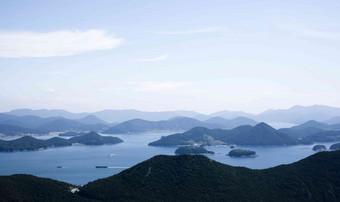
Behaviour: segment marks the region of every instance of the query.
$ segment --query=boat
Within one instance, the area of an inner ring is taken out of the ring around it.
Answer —
[[[62,168],[62,166],[57,166],[57,168]]]
[[[96,168],[108,168],[108,166],[104,165],[97,165]]]

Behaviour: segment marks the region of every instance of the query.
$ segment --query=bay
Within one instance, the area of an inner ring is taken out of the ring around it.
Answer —
[[[173,134],[173,132],[169,133],[156,133],[130,134],[112,135],[124,139],[124,142],[116,145],[86,146],[75,146],[51,148],[44,150],[7,153],[2,151],[0,154],[0,175],[23,174],[30,174],[42,177],[46,177],[66,182],[77,185],[81,185],[100,178],[111,176],[152,157],[159,154],[168,155],[173,155],[177,147],[154,147],[148,146],[148,143],[157,140],[162,136]],[[315,144],[311,145],[279,146],[258,147],[240,146],[235,147],[256,151],[258,156],[254,158],[234,158],[225,155],[231,150],[229,147],[207,147],[207,149],[215,152],[215,155],[206,155],[210,158],[222,163],[234,166],[242,166],[254,169],[262,169],[295,162],[315,153],[312,148]],[[335,143],[321,143],[328,148]],[[109,168],[95,168],[96,165],[105,165]],[[40,136],[37,138],[49,138],[46,136]],[[63,168],[56,168],[61,165]]]

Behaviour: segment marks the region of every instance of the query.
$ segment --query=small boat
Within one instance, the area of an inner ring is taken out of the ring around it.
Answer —
[[[96,168],[108,168],[108,166],[104,165],[97,165]]]
[[[62,168],[62,166],[57,166],[57,168]]]

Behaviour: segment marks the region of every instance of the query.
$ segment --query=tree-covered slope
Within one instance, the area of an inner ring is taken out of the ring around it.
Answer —
[[[72,185],[62,182],[46,178],[41,178],[30,175],[14,175],[10,176],[0,176],[0,201],[5,202],[44,202],[49,201],[53,202],[68,201],[90,201],[89,199],[83,198],[76,194],[70,192]]]
[[[80,195],[89,198],[104,201],[340,201],[340,161],[336,160],[340,158],[340,151],[334,152],[321,152],[293,164],[280,166],[263,170],[253,170],[245,168],[228,166],[214,161],[204,156],[191,155],[169,156],[157,156],[150,159],[120,173],[111,177],[97,180],[88,184],[80,190]]]
[[[197,144],[212,145],[213,143],[220,144],[227,144],[250,145],[292,145],[299,144],[303,143],[303,142],[294,137],[288,135],[279,131],[264,123],[260,123],[253,127],[249,126],[240,126],[231,130],[211,129],[204,128],[200,127],[194,128],[186,132],[167,136],[149,144],[151,146],[160,146],[183,145],[190,145]]]
[[[124,141],[117,137],[110,137],[102,136],[98,134],[95,132],[90,132],[90,133],[83,135],[74,137],[70,139],[69,138],[69,142],[74,143],[79,143],[89,145],[94,145],[111,144],[115,144],[123,142]]]
[[[5,152],[21,151],[28,150],[33,150],[44,149],[49,147],[58,146],[70,146],[71,144],[68,140],[56,137],[46,140],[37,139],[33,137],[29,136],[25,136],[18,139],[13,140],[9,141],[0,140],[0,151]]]
[[[91,182],[81,188],[79,193],[73,194],[69,191],[74,187],[69,184],[49,179],[25,175],[0,176],[0,201],[340,201],[340,195],[340,155],[340,150],[331,152],[319,152],[295,163],[262,170],[254,170],[241,167],[234,167],[222,164],[200,155],[187,155],[171,156],[159,155],[136,165],[116,175]]]
[[[95,145],[112,144],[116,144],[124,141],[117,137],[109,137],[101,136],[95,132],[91,132],[81,136],[74,137],[70,139],[66,139],[57,137],[45,140],[35,138],[30,136],[26,136],[13,140],[8,141],[0,140],[0,152],[10,152],[19,151],[32,150],[45,149],[49,147],[70,146],[74,143],[78,143],[88,145]]]

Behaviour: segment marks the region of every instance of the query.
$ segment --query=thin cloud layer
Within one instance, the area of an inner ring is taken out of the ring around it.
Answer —
[[[0,31],[0,57],[20,58],[21,57],[44,57],[67,56],[74,55],[90,51],[113,49],[122,43],[123,39],[114,37],[106,33],[106,31],[100,30],[76,31],[72,31],[64,30],[66,31],[48,32],[44,33],[15,31],[16,32],[8,32]]]
[[[220,27],[210,27],[212,28],[197,29],[193,30],[177,31],[155,31],[151,33],[157,34],[174,35],[179,35],[194,34],[207,33],[220,31],[224,30]]]
[[[168,56],[169,55],[165,54],[163,55],[162,55],[158,57],[152,58],[148,58],[140,59],[140,61],[145,62],[152,62],[164,60],[168,58]]]

